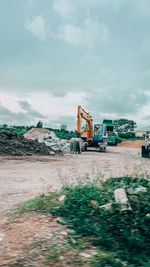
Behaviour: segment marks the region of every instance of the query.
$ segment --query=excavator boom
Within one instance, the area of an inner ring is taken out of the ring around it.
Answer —
[[[87,122],[88,128],[87,126],[86,135],[85,133],[83,134],[87,136],[87,141],[93,141],[93,137],[94,133],[93,128],[93,122],[92,118],[89,113],[87,113],[84,109],[83,110],[81,106],[78,106],[77,122],[77,131],[80,135],[81,133],[81,129],[82,119],[83,119]]]

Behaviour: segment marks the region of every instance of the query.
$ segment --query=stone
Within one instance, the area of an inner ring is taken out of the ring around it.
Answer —
[[[57,199],[61,202],[65,200],[66,197],[67,196],[63,195]]]
[[[103,205],[99,207],[99,208],[107,210],[111,210],[112,208],[112,203],[108,203],[108,204]]]
[[[120,204],[121,206],[121,211],[130,210],[132,210],[128,199],[127,196],[127,195],[124,188],[118,188],[120,189],[116,189],[114,192],[114,195],[116,203]]]
[[[134,195],[135,195],[147,192],[147,188],[142,186],[140,186],[136,188],[129,188],[127,192],[129,193],[127,194]]]

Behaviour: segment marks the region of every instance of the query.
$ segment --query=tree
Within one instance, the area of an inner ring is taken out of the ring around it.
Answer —
[[[36,128],[43,128],[43,122],[39,120],[36,126]]]
[[[136,122],[132,121],[134,120],[122,119],[117,119],[119,120],[115,120],[114,123],[114,129],[118,134],[119,137],[126,138],[134,138],[135,136],[135,129],[137,126]]]

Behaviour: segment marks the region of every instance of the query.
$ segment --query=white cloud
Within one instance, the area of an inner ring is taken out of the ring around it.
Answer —
[[[7,108],[10,111],[15,113],[19,112],[23,112],[23,109],[21,108],[19,103],[20,99],[18,96],[13,95],[6,93],[0,93],[0,103],[3,107]]]
[[[92,8],[96,9],[100,8],[101,9],[110,9],[114,11],[118,11],[121,8],[125,7],[129,7],[131,14],[142,18],[148,18],[150,15],[150,0],[81,0],[53,0],[53,8],[56,13],[65,18],[69,18],[73,16],[77,16],[79,11],[79,9],[83,9],[88,10]]]
[[[76,10],[76,6],[75,6],[73,1],[71,0],[53,0],[53,7],[54,11],[60,15],[65,18],[66,17],[70,17],[74,14]]]
[[[125,5],[131,0],[81,0],[53,0],[53,7],[54,11],[64,18],[69,17],[70,17],[73,15],[77,14],[79,8],[85,9],[94,8],[110,8],[114,10],[118,10],[121,7]]]
[[[67,42],[71,43],[76,46],[81,45],[92,47],[93,46],[100,41],[105,41],[109,39],[109,30],[107,26],[103,23],[99,23],[94,21],[89,18],[85,20],[83,27],[81,27],[74,25],[69,24],[65,25],[59,27],[58,32],[56,37]]]
[[[42,93],[29,95],[25,100],[30,104],[33,109],[37,110],[42,114],[48,116],[50,120],[54,120],[57,118],[55,117],[68,116],[74,116],[78,105],[83,102],[84,104],[85,102],[85,97],[86,93],[82,91],[83,92],[69,92],[63,96],[55,96],[50,93]]]
[[[46,125],[54,127],[59,127],[65,117],[65,121],[68,121],[68,129],[76,129],[76,120],[77,108],[80,103],[86,106],[86,102],[85,97],[86,93],[82,91],[83,92],[70,92],[63,96],[55,96],[50,93],[35,93],[23,95],[3,93],[0,93],[0,108],[4,108],[8,110],[2,111],[7,114],[1,114],[0,124],[6,123],[11,124],[17,124],[22,125],[23,123],[28,125],[31,124],[35,124],[40,118]],[[20,103],[24,103],[30,107],[30,110],[24,109],[24,106]],[[36,116],[32,116],[33,110]],[[18,115],[17,120],[14,114]]]
[[[30,32],[41,40],[44,41],[46,39],[47,35],[47,31],[46,22],[42,15],[40,15],[36,17],[32,20],[28,20],[25,24],[25,29]]]

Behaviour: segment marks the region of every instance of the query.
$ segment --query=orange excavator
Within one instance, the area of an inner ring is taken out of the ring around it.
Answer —
[[[106,150],[108,139],[106,136],[106,125],[102,124],[94,124],[94,129],[93,126],[93,120],[90,114],[87,112],[80,106],[78,106],[77,119],[77,131],[78,137],[82,137],[80,138],[84,141],[84,145],[82,147],[82,151],[86,151],[88,147],[94,147],[99,148],[100,151],[106,151]],[[82,120],[83,118],[86,122],[86,131],[82,132]]]

